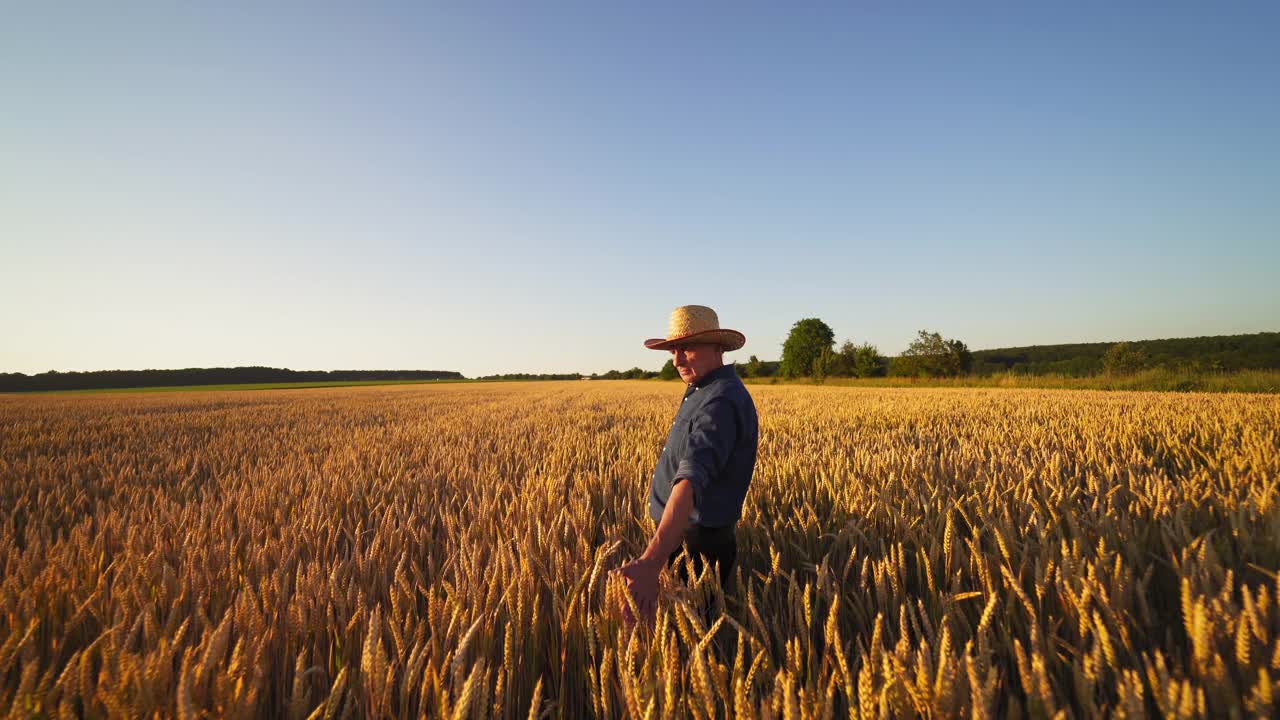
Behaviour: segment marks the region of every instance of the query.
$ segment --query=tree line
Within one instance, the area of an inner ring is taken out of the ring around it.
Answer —
[[[970,351],[964,342],[922,329],[901,356],[884,356],[874,344],[846,341],[836,348],[834,330],[819,318],[808,318],[795,322],[784,343],[781,361],[760,360],[755,354],[736,366],[739,376],[753,378],[800,378],[908,376],[923,377],[989,376],[998,373],[1071,376],[1124,375],[1159,369],[1208,373],[1280,369],[1280,332],[1106,343],[1063,344]],[[464,380],[460,372],[432,370],[360,370],[304,371],[256,366],[248,367],[88,371],[84,372],[0,373],[0,392],[8,392],[301,382],[343,382],[369,380]],[[658,372],[636,367],[583,376],[578,373],[509,373],[484,376],[478,380],[569,380],[583,377],[605,380],[660,378],[673,381],[679,376],[669,358]]]
[[[782,358],[777,367],[777,374],[785,378],[808,377],[820,381],[828,377],[873,377],[891,375],[898,376],[951,377],[967,374],[972,366],[973,357],[965,343],[956,339],[945,338],[939,333],[920,329],[916,338],[902,354],[892,358],[881,354],[876,346],[870,343],[856,344],[848,339],[837,349],[835,345],[835,333],[827,323],[817,318],[807,318],[795,322],[783,344]]]
[[[581,377],[579,373],[503,373],[476,377],[476,380],[485,381],[522,381],[545,380],[577,380]]]
[[[1007,372],[1030,375],[1060,375],[1080,377],[1104,374],[1122,374],[1158,369],[1207,373],[1224,373],[1245,370],[1280,369],[1280,331],[1239,335],[1196,337],[1105,343],[1087,343],[1005,348],[974,352],[974,375],[985,376]]]
[[[464,380],[462,373],[454,371],[426,370],[362,370],[298,371],[282,368],[252,367],[121,370],[59,372],[55,370],[33,375],[18,373],[0,373],[0,392],[9,392],[160,387],[297,382],[339,382],[381,380]]]
[[[736,365],[739,376],[751,378],[808,378],[820,381],[828,377],[936,377],[985,376],[1004,372],[1029,375],[1061,375],[1081,377],[1100,375],[1129,375],[1149,370],[1167,370],[1201,372],[1280,369],[1280,333],[1274,332],[1244,335],[1038,346],[971,351],[963,341],[945,337],[937,331],[921,330],[905,351],[897,356],[883,356],[875,345],[847,340],[836,347],[836,335],[829,325],[816,317],[796,321],[785,340],[780,361],[761,360],[754,355]],[[636,368],[590,376],[599,379],[679,378],[673,364],[669,359],[657,373]]]
[[[969,373],[973,355],[962,341],[944,338],[938,333],[921,330],[917,338],[901,356],[891,357],[883,356],[875,345],[868,343],[856,344],[848,339],[837,348],[835,344],[835,333],[828,324],[817,318],[807,318],[795,322],[783,345],[781,361],[763,361],[753,354],[745,363],[738,363],[736,369],[739,376],[749,378],[778,377],[790,379],[805,377],[820,381],[828,377],[874,377],[890,375],[931,377],[948,377]],[[659,371],[653,372],[636,367],[626,371],[611,370],[603,374],[592,374],[591,379],[654,379],[673,380],[680,376],[669,358]]]
[[[937,377],[955,376],[968,373],[972,365],[972,355],[965,344],[959,340],[943,338],[939,333],[921,330],[916,339],[901,356],[891,358],[881,354],[875,345],[868,343],[856,344],[849,339],[836,348],[834,330],[819,318],[807,318],[795,322],[783,345],[781,361],[763,361],[753,354],[746,362],[737,364],[737,372],[742,377],[780,377],[788,379],[806,377],[821,381],[828,377],[876,377],[890,375]],[[669,359],[658,373],[644,376],[674,379],[679,376]],[[634,368],[618,377],[638,377],[642,370]]]

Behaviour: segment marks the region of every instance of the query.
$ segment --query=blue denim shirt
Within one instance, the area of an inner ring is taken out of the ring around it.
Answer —
[[[715,370],[687,388],[652,477],[649,498],[649,513],[656,523],[660,520],[676,479],[684,479],[690,483],[695,498],[690,523],[715,528],[732,525],[739,520],[756,461],[758,438],[758,420],[753,400],[736,374],[734,365],[729,364]]]

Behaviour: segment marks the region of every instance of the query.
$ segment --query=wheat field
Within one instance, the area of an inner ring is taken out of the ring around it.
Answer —
[[[762,422],[759,461],[740,527],[736,593],[725,597],[711,571],[685,585],[665,573],[657,622],[630,629],[620,618],[626,591],[608,571],[642,550],[653,528],[645,504],[648,479],[682,392],[678,382],[477,384],[267,391],[0,397],[0,709],[18,717],[637,717],[879,718],[884,717],[1272,717],[1280,687],[1280,396],[1034,390],[751,387]]]

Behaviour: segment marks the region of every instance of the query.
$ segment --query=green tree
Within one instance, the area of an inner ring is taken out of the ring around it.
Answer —
[[[852,365],[852,374],[857,377],[871,377],[882,376],[887,373],[887,359],[880,355],[876,347],[867,342],[855,349]]]
[[[817,384],[823,384],[835,365],[838,356],[829,347],[823,349],[813,361],[811,366],[810,375],[813,382]]]
[[[742,377],[756,377],[760,375],[762,362],[754,355],[750,355],[748,362],[742,367]]]
[[[965,344],[958,340],[943,338],[940,333],[920,330],[917,337],[893,364],[892,369],[895,375],[938,377],[954,377],[968,372],[972,365],[972,355]]]
[[[840,349],[835,353],[830,366],[830,375],[838,377],[851,377],[855,376],[855,366],[857,351],[856,347],[851,341],[847,340],[840,346]]]
[[[951,339],[944,342],[946,349],[946,366],[949,375],[956,376],[968,374],[972,368],[973,358],[966,344],[959,340]]]
[[[824,350],[830,351],[834,343],[834,333],[826,323],[816,318],[809,318],[796,321],[783,345],[783,349],[780,372],[783,376],[791,378],[812,373],[815,360],[819,358]]]
[[[1123,375],[1135,373],[1150,366],[1150,359],[1144,351],[1128,342],[1120,342],[1113,345],[1105,354],[1103,358],[1103,369],[1107,374],[1116,375]]]
[[[938,376],[942,374],[940,359],[946,350],[942,336],[938,333],[931,333],[925,330],[920,330],[916,339],[912,341],[908,347],[894,362],[892,368],[895,375],[914,376]]]
[[[674,365],[673,360],[668,359],[659,372],[659,378],[663,380],[671,380],[676,379],[680,376]]]

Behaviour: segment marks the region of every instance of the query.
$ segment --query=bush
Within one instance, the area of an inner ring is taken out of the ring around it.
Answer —
[[[892,365],[893,374],[918,377],[954,377],[968,373],[972,365],[972,354],[963,342],[953,339],[944,339],[940,333],[920,330],[917,337]]]
[[[851,377],[855,376],[854,364],[856,359],[857,347],[850,341],[846,340],[834,355],[829,367],[830,375],[838,377]]]
[[[862,345],[855,349],[852,362],[852,375],[858,377],[875,377],[887,375],[888,359],[880,355],[876,347],[868,343]]]
[[[812,361],[810,375],[814,383],[819,384],[823,384],[831,369],[835,363],[837,355],[828,348],[824,348],[820,354]]]
[[[1104,372],[1109,375],[1129,375],[1150,368],[1152,364],[1150,359],[1144,351],[1128,342],[1120,342],[1113,345],[1105,354],[1103,358],[1103,364]]]

